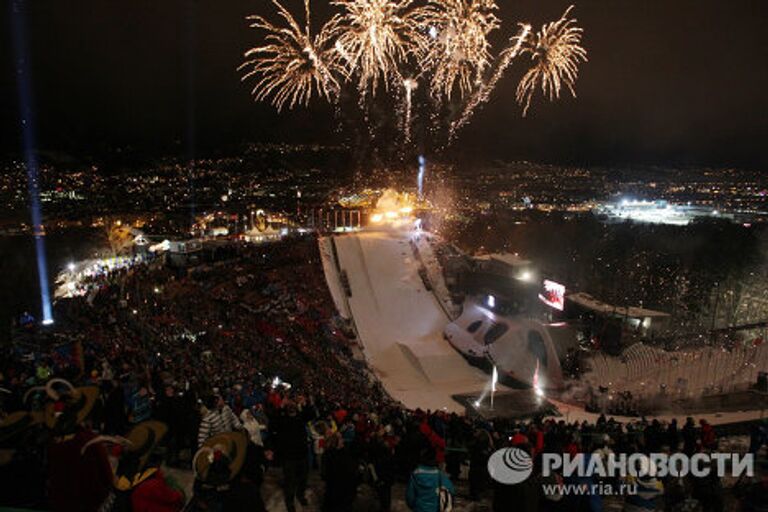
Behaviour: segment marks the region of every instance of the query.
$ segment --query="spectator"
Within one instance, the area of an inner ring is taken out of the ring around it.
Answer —
[[[357,461],[338,433],[333,433],[326,440],[326,449],[323,456],[321,469],[322,477],[325,482],[325,494],[322,507],[323,512],[351,512],[357,491],[359,476]]]
[[[45,421],[53,435],[48,451],[48,493],[49,503],[54,511],[97,511],[103,505],[109,494],[112,484],[112,473],[105,448],[100,445],[83,452],[83,448],[97,436],[82,425],[90,413],[98,395],[98,387],[76,388],[69,385],[69,389],[60,393],[57,402],[46,404]]]
[[[631,494],[626,497],[624,507],[624,512],[646,512],[656,510],[658,499],[663,493],[663,485],[655,476],[649,474],[640,476],[630,481],[637,486],[636,492]]]
[[[305,496],[309,468],[308,457],[309,449],[307,432],[304,422],[298,414],[296,404],[288,401],[284,406],[283,413],[272,422],[274,426],[273,434],[277,458],[281,462],[283,470],[283,489],[285,502],[288,512],[295,512],[295,501],[299,502],[302,506],[306,506],[308,502]]]
[[[469,474],[470,499],[476,501],[480,499],[488,481],[487,464],[493,449],[493,443],[489,433],[483,429],[477,429],[474,433],[473,438],[469,446],[469,455],[470,459]]]
[[[132,407],[129,419],[132,424],[137,424],[147,420],[151,417],[152,409],[148,390],[146,386],[141,386],[132,398]]]
[[[765,444],[768,444],[768,419],[764,419],[759,423],[753,424],[750,430],[750,442],[749,453],[756,455]]]
[[[712,426],[704,419],[700,419],[701,433],[701,443],[703,448],[710,450],[717,448],[717,441],[715,432]]]
[[[242,424],[248,434],[250,442],[260,447],[263,447],[262,431],[267,429],[267,425],[260,423],[249,409],[243,409],[240,416]]]
[[[391,495],[396,473],[394,448],[397,443],[397,439],[391,435],[392,428],[389,424],[380,428],[370,443],[369,460],[374,472],[373,484],[382,512],[389,512],[391,505]]]
[[[207,410],[200,424],[198,436],[198,445],[202,446],[207,439],[213,436],[221,433],[228,432],[238,429],[241,425],[229,406],[225,404],[221,396],[215,395],[208,399],[206,406]]]
[[[171,385],[165,386],[163,395],[159,398],[154,416],[168,426],[168,431],[164,439],[167,453],[166,461],[168,465],[173,466],[177,464],[179,456],[184,417],[183,405],[180,398],[176,394],[175,388]]]
[[[671,451],[675,452],[678,451],[680,442],[680,436],[678,430],[678,426],[677,419],[673,418],[667,428],[666,435],[666,441]]]
[[[682,428],[683,446],[683,452],[689,456],[693,455],[696,451],[696,438],[697,438],[695,425],[692,417],[687,417],[686,422]]]
[[[412,472],[407,488],[406,499],[409,508],[414,512],[432,512],[444,510],[440,500],[447,495],[453,496],[454,488],[449,477],[438,468],[435,450],[431,447],[425,447],[421,453],[419,466]]]
[[[522,512],[536,512],[540,510],[539,505],[539,500],[541,493],[541,484],[534,474],[532,476],[517,484],[507,485],[494,480],[493,507],[493,512],[505,512],[509,509],[511,504],[514,504],[515,510]],[[531,456],[532,448],[530,444],[524,443],[516,447],[523,450]]]

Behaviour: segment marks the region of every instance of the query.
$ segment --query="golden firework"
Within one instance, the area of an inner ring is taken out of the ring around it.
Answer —
[[[333,100],[339,91],[339,84],[335,76],[337,61],[332,55],[333,49],[329,44],[329,32],[325,26],[316,36],[311,34],[310,18],[311,14],[309,0],[305,0],[305,23],[303,29],[289,11],[276,0],[272,0],[286,26],[278,26],[257,15],[249,16],[252,28],[266,31],[265,45],[253,48],[245,52],[245,61],[237,69],[246,71],[242,78],[244,81],[256,76],[256,82],[251,93],[257,101],[269,100],[279,111],[287,104],[289,109],[299,104],[306,106],[315,94],[325,97],[329,101]]]
[[[421,57],[425,54],[428,42],[428,36],[423,29],[424,25],[423,21],[426,13],[424,7],[412,7],[413,0],[338,0],[331,4],[341,8],[342,12],[333,17],[327,26],[328,32],[336,38],[334,47],[345,64],[348,75],[357,75],[357,84],[360,94],[364,97],[369,89],[374,97],[378,86],[382,81],[386,90],[390,80],[396,78],[401,82],[399,67],[411,56]]]
[[[582,30],[570,16],[571,5],[559,20],[545,24],[535,33],[529,24],[519,23],[517,32],[509,36],[507,45],[494,58],[488,36],[501,25],[496,0],[426,0],[421,5],[414,0],[334,0],[330,3],[339,11],[314,35],[310,27],[310,0],[305,0],[305,22],[302,26],[278,0],[271,0],[283,23],[275,24],[258,15],[250,16],[251,27],[266,32],[264,44],[247,51],[240,69],[244,71],[243,80],[256,79],[251,93],[257,101],[268,101],[279,110],[307,104],[317,95],[336,102],[346,82],[351,81],[362,106],[372,102],[378,87],[393,88],[398,105],[394,112],[400,116],[404,143],[410,142],[412,119],[425,112],[434,123],[446,109],[444,102],[460,98],[458,115],[448,125],[448,143],[453,140],[458,130],[470,121],[478,107],[488,101],[505,72],[518,57],[529,55],[533,64],[518,84],[516,98],[526,115],[536,92],[540,89],[547,99],[554,101],[565,87],[573,96],[580,63],[587,60],[587,51],[581,46]],[[427,94],[417,94],[420,83],[426,85]],[[366,121],[372,132],[366,108]]]
[[[428,26],[427,30],[433,40],[427,55],[426,65],[432,69],[431,90],[433,96],[439,99],[450,99],[456,88],[462,98],[467,95],[481,82],[483,73],[490,64],[492,57],[488,35],[501,24],[495,13],[499,9],[494,0],[430,0],[426,12],[425,22]]]
[[[523,116],[526,115],[536,90],[540,88],[543,95],[551,101],[559,97],[564,85],[575,98],[576,94],[574,87],[578,74],[579,63],[587,60],[587,52],[581,45],[583,29],[575,25],[577,20],[568,17],[573,6],[569,6],[560,19],[543,25],[541,29],[527,39],[521,53],[530,55],[535,65],[528,70],[519,83],[516,94],[517,102],[523,106]]]

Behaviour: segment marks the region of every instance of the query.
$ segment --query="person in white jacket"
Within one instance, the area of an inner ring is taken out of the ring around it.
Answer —
[[[262,431],[266,429],[267,425],[261,423],[255,418],[250,409],[244,409],[240,415],[240,419],[244,428],[245,428],[251,441],[258,446],[263,446]]]

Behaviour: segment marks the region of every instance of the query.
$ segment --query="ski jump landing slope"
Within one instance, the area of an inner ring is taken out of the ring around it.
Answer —
[[[335,237],[340,269],[346,271],[351,291],[348,303],[368,363],[391,395],[409,408],[442,409],[459,412],[464,409],[450,397],[455,394],[475,392],[479,396],[488,385],[489,377],[468,364],[443,338],[443,329],[449,321],[432,293],[426,290],[418,272],[418,263],[409,244],[409,232],[377,231]],[[333,276],[326,274],[329,284]]]

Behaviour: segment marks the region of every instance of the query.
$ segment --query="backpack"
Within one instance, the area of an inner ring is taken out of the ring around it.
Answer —
[[[438,512],[451,512],[453,509],[453,497],[449,489],[443,486],[442,479],[442,471],[438,468],[438,486],[437,490],[438,494]]]

